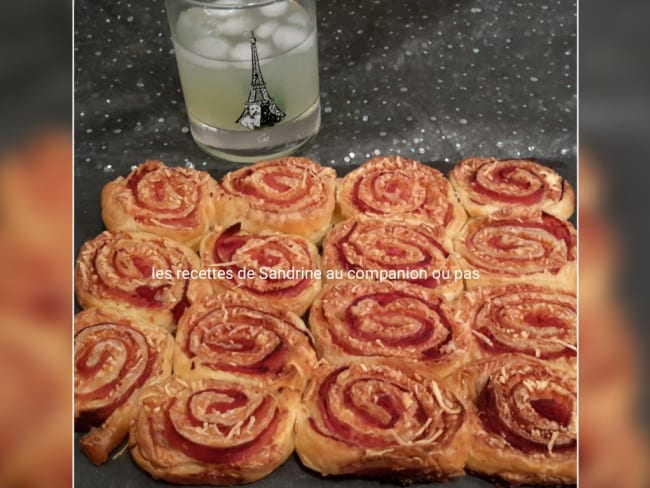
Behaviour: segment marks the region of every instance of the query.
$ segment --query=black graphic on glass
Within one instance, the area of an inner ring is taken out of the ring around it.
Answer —
[[[270,95],[263,79],[256,46],[256,40],[253,32],[251,32],[251,38],[252,74],[249,95],[242,113],[239,117],[236,122],[245,128],[252,129],[268,126],[272,126],[287,115],[276,105],[273,99]]]

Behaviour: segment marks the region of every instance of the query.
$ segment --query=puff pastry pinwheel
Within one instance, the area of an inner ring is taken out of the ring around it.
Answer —
[[[472,435],[467,466],[469,470],[491,477],[497,476],[511,483],[556,485],[576,483],[577,402],[575,373],[572,368],[558,368],[547,362],[520,355],[505,354],[494,358],[472,363],[450,377],[449,382],[453,384],[459,397],[465,401],[468,412],[468,426]]]
[[[196,250],[202,237],[206,234],[213,224],[215,216],[215,196],[217,192],[217,183],[207,172],[181,167],[169,167],[159,161],[150,160],[141,164],[126,177],[120,177],[104,186],[101,196],[102,206],[102,217],[107,229],[112,232],[125,231],[138,231],[151,233],[176,240]]]
[[[449,177],[460,198],[463,205],[471,216],[485,216],[504,208],[519,206],[541,210],[565,220],[572,215],[575,207],[575,192],[569,183],[551,168],[529,160],[497,160],[493,158],[470,158],[459,162],[450,173]]]
[[[458,262],[451,252],[451,244],[447,241],[441,228],[423,222],[391,220],[358,216],[339,223],[326,237],[323,247],[323,274],[328,281],[344,279],[352,280],[405,281],[440,291],[448,300],[454,297],[463,290],[463,274]]]
[[[254,297],[263,304],[278,305],[300,316],[305,312],[321,288],[321,277],[319,269],[319,255],[316,246],[304,237],[272,232],[254,234],[242,231],[238,223],[226,229],[218,228],[213,231],[202,241],[200,253],[203,267],[214,270],[214,275],[210,281],[216,292],[234,291]]]
[[[440,380],[422,376],[409,369],[387,361],[384,365],[352,364],[347,366],[331,367],[323,363],[306,391],[296,425],[296,450],[303,464],[325,475],[353,474],[363,476],[397,479],[406,482],[418,480],[438,480],[462,474],[467,455],[468,439],[465,424],[466,413],[462,404]]]
[[[210,377],[276,387],[284,386],[302,390],[316,365],[317,360],[309,332],[302,321],[297,315],[277,307],[263,305],[253,297],[229,292],[216,296],[206,297],[189,308],[180,320],[176,335],[178,350],[174,360],[174,373],[186,377]]]
[[[167,382],[155,385],[143,391],[140,411],[131,428],[129,441],[132,457],[139,466],[156,478],[179,484],[229,485],[251,482],[267,476],[290,456],[294,448],[293,429],[299,402],[299,393],[292,389],[273,391],[247,384],[207,379],[188,380],[173,375]]]
[[[124,315],[130,315],[143,322],[149,322],[172,331],[184,310],[194,301],[212,292],[209,282],[200,278],[200,259],[191,249],[173,240],[146,233],[128,232],[113,233],[106,231],[82,246],[77,259],[75,273],[75,291],[79,304],[84,308],[95,307],[114,310]]]
[[[543,212],[517,211],[498,212],[489,216],[469,219],[466,225],[454,241],[454,249],[461,266],[467,273],[474,272],[478,275],[465,280],[467,288],[474,288],[480,286],[515,283],[532,283],[575,292],[576,288],[576,231],[570,223]]]
[[[398,156],[379,156],[371,159],[349,173],[340,182],[337,193],[339,212],[342,218],[346,219],[359,214],[378,217],[420,220],[441,226],[450,237],[454,237],[468,218],[449,182],[440,171],[416,161]]]
[[[92,308],[81,312],[75,318],[74,357],[74,386],[75,420],[78,425],[93,428],[81,440],[82,449],[93,463],[100,464],[106,461],[109,454],[127,435],[130,423],[137,411],[137,399],[142,388],[165,379],[171,374],[174,345],[173,337],[166,331],[155,326],[143,324],[115,313]]]
[[[334,169],[324,167],[316,162],[300,157],[287,157],[274,160],[261,162],[229,173],[220,181],[220,189],[217,201],[217,213],[216,222],[225,228],[240,222],[244,231],[257,232],[269,230],[302,236],[318,244],[330,227],[335,207],[335,196],[336,174]]]
[[[480,356],[487,357],[505,353],[520,353],[546,360],[561,360],[575,363],[577,352],[577,306],[575,294],[528,284],[517,284],[491,287],[484,287],[465,292],[455,305],[455,319],[471,330],[475,344]]]
[[[471,342],[470,329],[462,323],[453,320],[453,308],[436,292],[405,282],[342,281],[327,284],[310,309],[309,323],[319,354],[336,365],[351,361],[368,362],[372,360],[381,362],[386,358],[396,358],[417,368],[422,367],[444,375],[469,360]]]

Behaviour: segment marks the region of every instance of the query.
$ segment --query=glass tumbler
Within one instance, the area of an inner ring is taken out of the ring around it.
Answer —
[[[215,156],[232,161],[247,162],[289,154],[317,134],[320,126],[320,112],[316,12],[315,0],[165,0],[183,93],[193,138],[202,149]]]

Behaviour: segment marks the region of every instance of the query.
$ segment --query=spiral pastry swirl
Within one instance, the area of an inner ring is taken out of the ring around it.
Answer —
[[[188,309],[181,319],[175,336],[180,352],[176,354],[174,361],[174,373],[188,377],[207,377],[275,386],[286,386],[302,390],[316,365],[317,360],[309,332],[300,318],[294,314],[274,307],[260,305],[259,301],[241,294],[228,293],[212,297],[207,297]]]
[[[453,237],[460,229],[466,220],[466,213],[457,198],[449,182],[440,171],[413,160],[397,156],[379,156],[371,159],[344,177],[339,185],[337,194],[340,214],[344,220],[360,214],[370,216],[399,219],[411,219],[424,221],[443,227],[448,235]]]
[[[450,173],[450,180],[457,192],[465,208],[471,216],[486,216],[498,210],[515,206],[521,206],[543,210],[561,219],[568,219],[574,211],[575,203],[575,193],[570,184],[551,168],[528,160],[497,160],[493,158],[471,158],[459,162]]]
[[[443,478],[462,473],[466,455],[465,411],[462,404],[439,380],[425,377],[388,359],[381,365],[352,364],[335,368],[322,364],[305,394],[296,426],[296,450],[303,464],[323,474],[355,474],[365,476],[379,476],[408,481]]]
[[[274,393],[257,386],[212,379],[189,380],[174,376],[167,381],[148,388],[143,392],[140,410],[130,432],[131,453],[136,463],[156,478],[174,483],[191,484],[229,485],[250,482],[263,478],[284,462],[293,451],[293,427],[300,394],[289,388]]]
[[[468,464],[469,469],[490,476],[498,476],[512,483],[557,484],[576,482],[576,426],[577,412],[576,379],[572,368],[557,368],[546,362],[520,355],[505,354],[495,358],[470,364],[449,382],[459,386],[459,395],[468,401],[468,419],[473,438],[471,443]]]
[[[220,194],[217,200],[217,223],[226,228],[240,221],[243,231],[258,232],[269,230],[302,236],[317,244],[329,229],[335,206],[335,196],[336,174],[332,168],[325,168],[316,162],[300,157],[287,157],[258,163],[227,174],[220,183]]]
[[[524,282],[533,282],[564,290],[575,291],[576,285],[576,232],[571,224],[545,213],[517,211],[470,219],[453,243],[463,270],[478,270],[480,275],[478,279],[466,280],[467,288],[473,288],[480,286]]]
[[[466,292],[456,306],[457,320],[469,327],[474,336],[474,341],[481,355],[488,357],[496,354],[511,353],[520,353],[546,360],[569,360],[574,363],[577,353],[577,304],[575,295],[547,288],[524,284],[495,287],[485,287]]]
[[[143,231],[170,238],[182,243],[196,250],[203,235],[207,233],[215,217],[215,196],[217,192],[217,182],[206,172],[180,167],[171,168],[159,161],[146,161],[133,170],[126,178],[120,177],[104,186],[102,193],[102,216],[107,229],[112,232],[125,231]]]
[[[328,284],[311,307],[309,321],[319,354],[335,364],[341,364],[347,361],[362,361],[366,363],[370,359],[394,358],[411,363],[413,367],[420,366],[435,370],[443,375],[452,369],[463,364],[468,356],[470,348],[469,329],[453,320],[451,309],[439,294],[413,284],[402,282],[365,282],[343,281]]]
[[[212,277],[211,282],[218,293],[233,290],[255,298],[264,304],[279,305],[300,316],[304,313],[320,290],[319,256],[316,246],[303,237],[277,233],[264,233],[257,235],[242,231],[240,225],[236,224],[227,229],[218,228],[206,236],[201,245],[200,253],[202,265],[206,268],[221,271]]]
[[[332,230],[325,240],[323,250],[323,264],[324,276],[328,278],[328,272],[333,272],[336,279],[406,281],[417,285],[436,289],[451,299],[463,289],[462,272],[455,257],[449,251],[451,246],[445,241],[441,228],[417,221],[403,221],[369,218],[358,216],[340,223]]]
[[[191,279],[191,273],[200,270],[200,261],[192,250],[172,240],[146,233],[126,232],[112,233],[105,231],[96,238],[86,242],[82,247],[77,260],[75,274],[75,291],[80,305],[85,308],[96,307],[118,311],[148,323],[172,330],[185,309],[198,298],[211,292],[210,284],[206,280]]]
[[[174,344],[172,336],[164,330],[156,327],[143,325],[113,313],[90,308],[78,314],[75,318],[74,361],[74,387],[75,418],[78,426],[95,426],[81,441],[82,449],[96,465],[105,462],[111,450],[117,446],[128,432],[128,425],[134,414],[135,399],[142,388],[168,377],[171,373]]]

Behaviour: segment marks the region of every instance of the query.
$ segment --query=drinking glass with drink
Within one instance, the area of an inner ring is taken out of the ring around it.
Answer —
[[[228,160],[245,162],[288,154],[317,134],[320,125],[316,9],[314,0],[166,0],[167,9],[181,82],[192,135],[197,144],[209,153]]]

